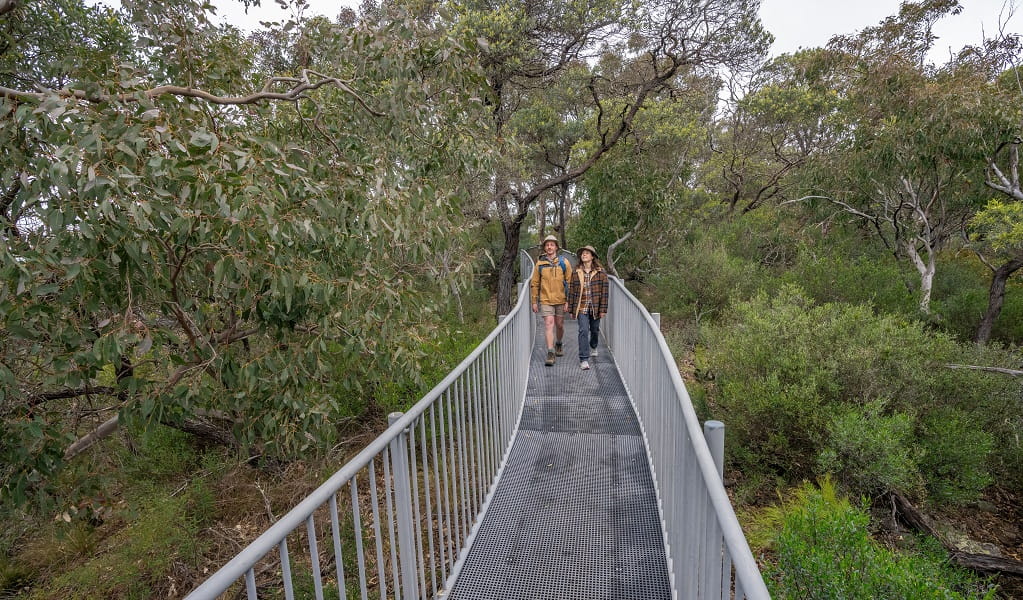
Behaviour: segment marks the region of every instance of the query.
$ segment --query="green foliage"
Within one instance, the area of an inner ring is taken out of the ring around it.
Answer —
[[[813,247],[804,247],[791,269],[782,276],[782,280],[798,285],[818,303],[842,302],[867,306],[878,312],[909,315],[915,313],[915,301],[905,285],[902,266],[889,258],[874,255],[856,256],[843,256],[843,247],[836,248],[820,244]]]
[[[60,85],[76,85],[80,95],[61,90],[43,65],[16,59],[46,42],[31,31],[14,39],[0,66],[17,71],[16,89],[28,81],[50,91],[37,95],[31,84],[24,96],[0,101],[0,195],[5,199],[0,216],[0,434],[0,497],[20,503],[49,492],[46,481],[61,468],[68,441],[88,433],[89,420],[76,419],[80,396],[101,397],[118,411],[121,422],[141,429],[199,418],[214,420],[245,446],[259,445],[266,455],[289,455],[320,446],[337,434],[332,420],[359,412],[368,392],[391,372],[418,373],[422,339],[436,326],[451,286],[464,286],[472,274],[459,268],[435,276],[429,263],[444,250],[464,251],[464,237],[456,232],[463,195],[455,180],[481,163],[477,137],[484,109],[472,90],[479,82],[476,65],[443,25],[399,19],[350,27],[314,19],[302,30],[309,68],[336,75],[349,83],[307,90],[299,101],[229,105],[154,91],[167,80],[232,98],[256,91],[271,77],[296,74],[255,71],[253,43],[233,29],[210,27],[202,3],[179,0],[153,8],[131,3],[124,14],[77,7],[64,13],[78,28],[108,27],[109,32],[89,38],[90,68],[68,74]],[[3,21],[30,27],[54,3],[23,2]],[[122,49],[138,45],[145,50],[129,65]]]
[[[876,400],[863,407],[841,407],[842,412],[836,415],[826,426],[826,446],[818,457],[820,472],[832,474],[848,488],[875,495],[891,490],[920,490],[923,483],[917,466],[920,462],[914,442],[913,417],[902,413],[886,414],[885,401]],[[984,465],[977,465],[983,473]],[[945,477],[953,474],[944,472]]]
[[[991,199],[983,209],[974,214],[969,223],[972,240],[981,242],[995,252],[1004,254],[1017,255],[1023,248],[1023,203],[1017,202],[1006,203],[996,199]]]
[[[963,502],[977,495],[988,477],[991,441],[998,414],[1012,404],[1012,384],[943,366],[963,357],[963,349],[945,335],[929,332],[919,324],[873,313],[867,308],[840,303],[816,305],[795,287],[783,287],[773,299],[764,294],[736,305],[730,319],[706,335],[708,346],[697,367],[716,374],[712,413],[730,426],[731,454],[743,472],[767,471],[794,480],[834,472],[852,492],[870,494],[887,488],[918,496],[925,488],[935,501]],[[927,427],[954,409],[979,417],[974,428],[960,430],[955,450],[927,434]]]
[[[938,503],[961,504],[974,500],[993,481],[986,464],[994,449],[994,436],[981,428],[975,417],[962,410],[949,407],[942,407],[926,415],[921,422],[921,441],[924,451],[920,461],[921,470],[929,474],[928,489],[933,499]]]
[[[706,315],[717,316],[735,299],[749,297],[763,281],[763,274],[758,265],[731,255],[721,243],[709,237],[702,237],[691,245],[677,245],[668,249],[659,256],[661,269],[651,277],[651,282],[657,291],[657,306],[662,313],[682,315],[692,318]]]
[[[772,596],[779,599],[824,600],[874,598],[955,599],[995,598],[995,590],[968,572],[948,565],[940,546],[934,540],[923,540],[916,551],[897,555],[871,539],[868,528],[869,516],[864,506],[855,506],[837,494],[834,486],[825,480],[819,489],[806,483],[770,515],[778,525],[772,548],[777,560],[765,572]]]
[[[180,562],[191,563],[204,552],[210,540],[201,533],[213,508],[214,498],[199,480],[178,496],[155,495],[141,500],[138,505],[143,507],[133,521],[110,538],[95,543],[102,551],[75,567],[59,573],[51,580],[33,589],[28,598],[93,598],[97,597],[150,598],[167,589],[168,577]],[[92,552],[78,552],[68,557],[76,559],[90,556]]]

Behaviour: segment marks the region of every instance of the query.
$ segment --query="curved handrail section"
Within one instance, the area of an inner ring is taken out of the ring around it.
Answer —
[[[690,398],[658,324],[618,278],[611,278],[610,307],[603,329],[619,370],[629,392],[643,431],[659,502],[672,583],[676,598],[770,599],[768,591],[736,517],[705,439]]]
[[[259,587],[280,587],[288,600],[297,594],[323,599],[325,592],[350,598],[391,597],[413,600],[441,596],[466,548],[507,456],[525,398],[532,340],[535,330],[528,300],[528,285],[521,285],[513,311],[455,369],[405,413],[392,413],[388,429],[272,526],[185,598],[192,600],[207,600],[229,593],[235,598],[243,588],[249,600],[256,600]],[[531,272],[533,260],[523,251],[519,260],[523,273]]]

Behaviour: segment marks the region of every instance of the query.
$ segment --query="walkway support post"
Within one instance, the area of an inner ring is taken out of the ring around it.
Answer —
[[[396,508],[398,531],[398,553],[400,565],[401,581],[404,593],[401,597],[408,600],[419,600],[416,559],[416,543],[414,538],[411,484],[408,460],[408,431],[403,431],[390,442],[390,453],[392,472],[394,479],[395,509]],[[393,425],[405,414],[399,411],[388,414],[388,426]]]
[[[725,426],[721,421],[713,420],[709,420],[704,423],[703,429],[705,438],[719,475],[723,479],[724,451],[724,446]]]

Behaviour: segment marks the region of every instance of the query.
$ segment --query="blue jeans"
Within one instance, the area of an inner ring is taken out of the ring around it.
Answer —
[[[598,342],[600,319],[592,317],[588,314],[580,314],[578,317],[578,337],[579,357],[580,361],[587,360],[590,354],[590,348],[597,348]]]

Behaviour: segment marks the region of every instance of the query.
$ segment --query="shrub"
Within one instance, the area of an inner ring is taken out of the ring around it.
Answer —
[[[817,461],[821,472],[833,474],[850,489],[855,489],[872,495],[888,490],[919,490],[923,486],[916,459],[920,453],[914,449],[913,418],[905,413],[885,414],[885,402],[876,399],[864,407],[847,407],[827,425],[827,438]]]
[[[932,541],[924,541],[916,551],[901,555],[888,550],[871,539],[869,532],[869,515],[864,506],[855,506],[837,495],[834,486],[825,480],[819,488],[807,484],[798,489],[791,500],[772,512],[780,525],[772,547],[777,561],[766,570],[771,596],[777,599],[822,600],[885,598],[942,599],[993,598],[996,591],[966,571],[948,566],[940,547]]]
[[[658,293],[654,304],[663,314],[680,318],[700,320],[704,315],[717,316],[732,302],[746,298],[756,291],[758,282],[765,280],[757,264],[730,255],[718,241],[705,235],[690,244],[681,243],[667,249],[661,254],[659,268],[650,279]]]
[[[894,260],[881,260],[876,256],[863,256],[851,258],[844,254],[828,254],[832,249],[816,247],[810,248],[804,247],[793,267],[782,276],[783,281],[799,285],[812,298],[818,303],[843,302],[868,306],[876,311],[910,315],[916,312],[917,299],[906,289],[900,267]]]
[[[921,459],[921,469],[928,474],[927,486],[932,498],[939,502],[957,504],[968,502],[978,497],[983,489],[993,481],[987,470],[988,459],[993,450],[994,441],[992,436],[978,427],[978,423],[960,410],[945,407],[938,409],[924,417],[922,424],[922,440],[925,450]]]
[[[800,289],[787,285],[772,299],[763,294],[735,306],[728,320],[707,336],[708,347],[697,367],[716,373],[714,394],[708,403],[712,413],[730,426],[729,453],[741,471],[767,470],[793,481],[832,472],[856,494],[872,494],[887,486],[917,497],[924,489],[919,482],[944,477],[953,493],[940,493],[935,500],[962,503],[980,491],[978,485],[987,479],[986,458],[990,451],[990,435],[982,430],[997,413],[985,408],[986,419],[975,429],[958,431],[957,448],[929,442],[924,434],[929,415],[984,406],[1004,392],[1003,383],[978,372],[946,369],[944,365],[965,352],[950,338],[890,315],[876,315],[866,307],[837,303],[816,306]]]

